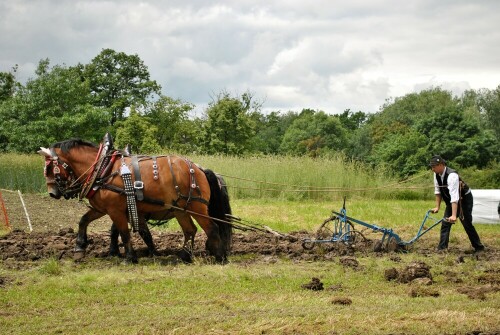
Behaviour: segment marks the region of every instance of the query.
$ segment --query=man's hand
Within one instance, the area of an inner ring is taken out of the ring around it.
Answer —
[[[445,220],[453,224],[454,223],[455,223],[457,218],[455,218],[457,217],[453,215],[449,217]]]
[[[439,211],[439,207],[436,207],[430,210],[432,211],[430,212],[434,213],[438,213]]]

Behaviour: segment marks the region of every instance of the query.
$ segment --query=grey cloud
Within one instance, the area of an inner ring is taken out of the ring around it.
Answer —
[[[496,29],[500,11],[500,3],[496,1],[459,2],[449,0],[437,1],[356,0],[346,1],[264,1],[254,0],[228,1],[131,1],[54,1],[0,0],[0,71],[7,71],[16,63],[20,65],[19,80],[32,76],[38,60],[49,57],[52,64],[66,64],[87,63],[104,48],[138,54],[149,68],[152,77],[162,85],[165,94],[191,102],[201,106],[210,101],[210,96],[222,90],[238,93],[250,90],[265,101],[265,109],[282,110],[306,108],[320,109],[334,113],[347,109],[373,112],[389,98],[434,86],[441,86],[459,94],[462,89],[484,87],[495,88],[498,84],[499,72],[500,32]]]

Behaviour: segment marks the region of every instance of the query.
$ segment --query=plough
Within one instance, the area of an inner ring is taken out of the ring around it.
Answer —
[[[374,243],[373,249],[377,252],[382,251],[389,251],[406,250],[408,246],[412,244],[425,234],[443,221],[443,219],[438,219],[431,216],[432,210],[427,211],[419,228],[415,236],[411,239],[407,241],[404,240],[390,228],[385,228],[372,224],[347,216],[345,205],[345,197],[344,202],[341,212],[332,211],[332,215],[322,223],[316,234],[316,238],[307,238],[302,241],[302,245],[304,249],[309,250],[313,249],[317,245],[328,243],[340,243],[349,246],[354,246],[360,243],[367,243],[367,240],[361,231],[355,229],[354,224],[358,224],[374,231],[382,233],[382,238]],[[428,220],[432,221],[431,225],[426,228],[425,225]]]

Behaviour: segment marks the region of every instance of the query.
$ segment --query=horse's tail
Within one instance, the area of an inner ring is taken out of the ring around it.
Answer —
[[[219,228],[219,232],[223,245],[224,251],[227,255],[231,249],[232,231],[232,226],[225,214],[232,214],[231,210],[227,188],[224,180],[220,175],[216,175],[212,170],[206,169],[204,171],[210,187],[210,199],[208,207],[209,215],[219,220],[215,220]]]

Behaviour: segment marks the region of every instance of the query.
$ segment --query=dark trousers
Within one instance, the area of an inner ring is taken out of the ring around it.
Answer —
[[[472,224],[472,218],[473,198],[472,193],[468,193],[470,194],[465,195],[458,205],[457,212],[457,216],[460,220],[463,226],[474,249],[478,250],[485,249],[481,242],[478,234],[476,230]],[[440,233],[440,241],[437,249],[445,249],[448,247],[450,231],[453,224],[446,221],[442,221]],[[444,215],[445,218],[451,216],[452,212],[452,208],[450,203],[446,203],[446,207]]]

